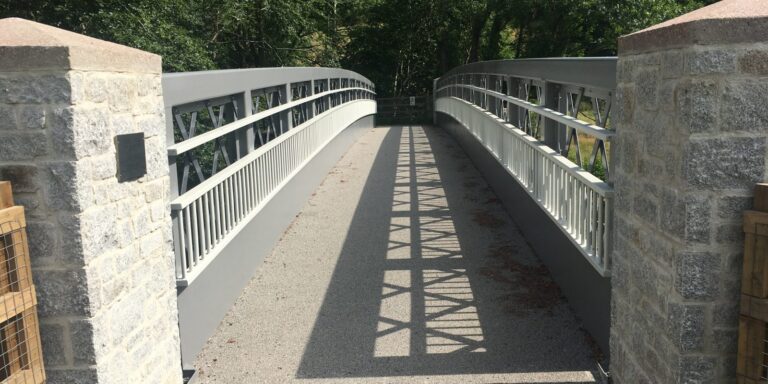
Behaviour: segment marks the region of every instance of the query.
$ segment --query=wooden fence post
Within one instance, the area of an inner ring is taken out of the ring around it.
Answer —
[[[766,325],[768,321],[768,184],[757,184],[755,188],[754,209],[744,213],[744,225],[745,239],[739,325],[739,334],[737,368],[738,383],[749,384],[763,382],[768,375],[768,355],[766,355]]]
[[[37,316],[35,287],[33,286],[26,231],[26,224],[23,207],[14,205],[10,182],[0,180],[0,382],[17,384],[45,382],[41,350],[40,336]]]

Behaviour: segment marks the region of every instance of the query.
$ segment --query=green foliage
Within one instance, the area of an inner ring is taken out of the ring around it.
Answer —
[[[217,68],[217,64],[210,55],[206,41],[199,36],[199,32],[203,27],[202,10],[199,4],[183,0],[140,0],[136,1],[104,0],[89,1],[68,0],[58,1],[32,0],[21,2],[10,0],[0,2],[0,15],[23,17],[94,37],[130,46],[162,55],[165,69],[169,71],[185,71]]]
[[[214,2],[197,0],[0,0],[0,17],[23,17],[91,36],[127,45],[162,55],[165,71],[176,71],[273,66],[342,66],[359,72],[373,79],[381,96],[424,94],[431,91],[433,79],[455,66],[473,61],[525,57],[615,55],[618,37],[663,21],[710,3],[715,0],[256,0],[221,0]]]

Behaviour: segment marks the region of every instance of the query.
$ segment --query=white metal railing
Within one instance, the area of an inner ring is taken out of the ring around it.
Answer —
[[[328,68],[260,68],[254,69],[211,71],[169,74],[163,76],[169,162],[171,177],[171,208],[177,284],[182,287],[191,284],[286,183],[338,134],[357,120],[376,113],[374,85],[367,78],[348,70]]]
[[[614,136],[614,132],[598,125],[580,120],[576,117],[524,100],[510,95],[506,95],[500,92],[466,84],[455,84],[447,89],[465,89],[477,94],[485,95],[487,98],[483,100],[488,104],[488,99],[495,101],[494,105],[500,105],[499,101],[509,103],[535,113],[547,119],[552,120],[580,133],[595,137],[601,140],[607,140]]]
[[[559,226],[568,237],[582,252],[586,258],[602,276],[610,275],[610,251],[611,243],[610,224],[613,194],[611,186],[580,167],[537,139],[483,108],[457,97],[445,96],[436,99],[436,111],[451,116],[475,136]],[[571,126],[582,127],[587,123],[571,120],[564,122]],[[529,106],[521,101],[520,106],[535,109],[535,105]],[[538,109],[539,113],[555,113]],[[590,131],[596,128],[587,126]]]
[[[615,135],[610,126],[610,116],[614,98],[617,59],[613,57],[596,58],[563,58],[502,60],[471,63],[454,68],[435,81],[436,112],[447,114],[457,120],[481,142],[544,210],[602,276],[609,276],[612,238],[611,228],[613,199],[613,188],[610,180],[610,140]]]
[[[326,91],[280,105],[274,107],[234,121],[218,128],[169,146],[168,151],[169,155],[177,156],[231,133],[236,131],[263,119],[297,107],[309,102],[317,100],[339,92],[362,91],[366,91],[366,88],[356,87],[347,87],[330,91]]]
[[[259,212],[261,208],[297,172],[318,152],[342,130],[360,118],[375,113],[376,105],[374,100],[357,100],[333,108],[276,138],[205,181],[172,202],[171,209],[176,212],[179,221],[177,239],[180,252],[176,260],[177,277],[181,285],[189,284],[244,226]]]

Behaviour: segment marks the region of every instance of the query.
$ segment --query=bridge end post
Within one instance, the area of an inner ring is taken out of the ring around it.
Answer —
[[[101,383],[124,382],[182,383],[173,260],[170,241],[169,186],[160,56],[21,19],[0,19],[0,178],[14,182],[17,201],[27,209],[30,250],[37,293],[42,342],[48,383]]]
[[[616,114],[613,122],[617,132],[613,146],[615,195],[614,243],[612,282],[611,373],[617,383],[644,381],[662,383],[685,382],[735,382],[740,277],[743,244],[742,211],[750,207],[754,184],[765,180],[768,151],[768,109],[764,108],[768,91],[768,10],[761,1],[726,0],[620,39],[617,78]]]

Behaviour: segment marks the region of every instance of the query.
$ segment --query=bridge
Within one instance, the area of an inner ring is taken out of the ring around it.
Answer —
[[[285,370],[309,378],[398,376],[393,380],[421,382],[423,374],[436,375],[436,382],[496,379],[505,382],[596,380],[609,341],[609,259],[612,186],[592,174],[600,164],[603,178],[609,175],[607,144],[613,132],[606,128],[615,86],[616,58],[524,60],[459,67],[435,83],[436,126],[374,126],[375,86],[366,78],[348,71],[320,69],[263,69],[172,74],[163,77],[171,170],[172,211],[183,362],[203,380],[246,381],[253,369],[267,381],[281,381]],[[283,345],[270,359],[250,357],[269,344]],[[543,252],[554,255],[542,261],[536,254]],[[593,139],[592,148],[578,142]],[[583,121],[586,113],[596,121]]]
[[[619,57],[502,60],[473,63],[454,68],[435,80],[429,105],[433,121],[377,124],[377,86],[363,74],[333,68],[262,68],[162,74],[158,56],[19,19],[0,19],[0,148],[0,179],[10,179],[30,218],[29,235],[36,278],[46,370],[49,382],[222,382],[501,383],[598,382],[727,382],[765,377],[763,353],[735,356],[764,341],[764,322],[736,342],[751,313],[739,308],[744,230],[759,235],[761,230],[742,225],[742,212],[752,207],[753,187],[767,176],[768,117],[763,106],[768,88],[767,11],[759,1],[728,0],[620,39]]]

